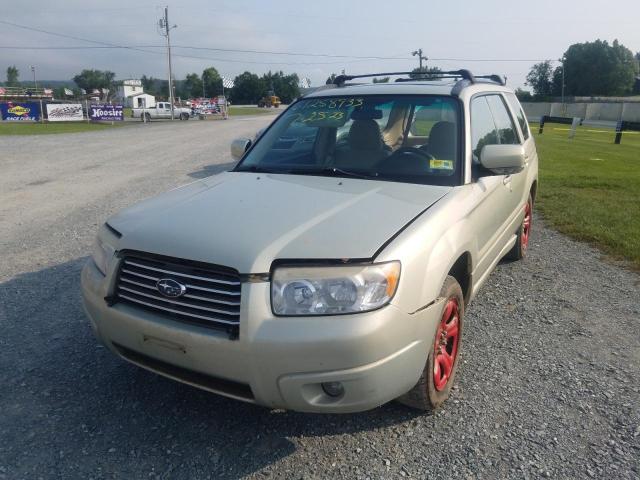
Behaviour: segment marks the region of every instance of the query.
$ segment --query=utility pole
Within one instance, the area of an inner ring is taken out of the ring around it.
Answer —
[[[164,33],[160,33],[166,37],[167,43],[168,74],[169,75],[168,82],[169,93],[169,97],[171,112],[171,119],[174,120],[174,96],[173,92],[172,71],[171,57],[170,36],[170,30],[177,27],[177,25],[169,26],[168,17],[168,6],[166,6],[164,10],[164,17],[160,19],[159,24],[160,30],[164,29]]]
[[[412,52],[413,57],[414,56],[418,56],[419,62],[419,71],[422,72],[423,70],[423,59],[425,62],[429,59],[425,56],[423,56],[423,51],[420,47],[418,50]]]

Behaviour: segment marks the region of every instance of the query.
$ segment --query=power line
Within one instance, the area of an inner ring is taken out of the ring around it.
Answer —
[[[123,49],[145,53],[163,55],[163,53],[145,49],[152,48],[166,48],[162,45],[122,45],[70,35],[59,33],[6,21],[0,19],[0,24],[10,25],[19,28],[55,36],[91,43],[99,46],[49,46],[45,47],[9,46],[0,46],[0,49],[31,50],[55,50],[90,49]],[[180,45],[173,48],[212,51],[216,51],[228,53],[241,53],[314,57],[339,58],[346,60],[353,59],[364,61],[369,60],[394,60],[409,61],[408,57],[375,56],[340,55],[317,53],[266,51],[246,49],[232,49]],[[206,57],[183,54],[173,54],[174,57],[232,63],[242,63],[266,65],[274,64],[289,65],[332,65],[344,63],[355,63],[355,61],[339,62],[310,62],[254,61]],[[491,59],[481,58],[477,59],[469,58],[431,58],[432,61],[479,62],[535,62],[546,61],[543,59]]]
[[[174,48],[235,53],[266,54],[271,55],[318,57],[351,59],[380,60],[408,60],[408,57],[390,56],[381,56],[371,55],[367,56],[355,55],[344,55],[313,53],[288,52],[268,51],[245,49],[236,49],[179,45],[173,45]],[[97,49],[112,49],[165,48],[165,45],[118,45],[106,44],[98,46],[0,46],[1,49],[34,50]],[[91,40],[82,39],[86,42]]]
[[[268,51],[245,49],[235,49],[206,47],[183,45],[173,46],[176,48],[233,53],[245,53],[271,55],[302,56],[309,57],[317,57],[370,60],[408,60],[405,58],[399,57],[371,56],[344,55],[313,53]],[[95,40],[69,35],[59,33],[6,21],[0,19],[0,23],[24,29],[71,39],[82,41],[99,45],[103,48],[117,48],[134,50],[149,53],[160,53],[141,49],[145,48],[164,48],[164,46],[156,45],[130,46]],[[295,63],[281,62],[245,62],[241,60],[215,59],[211,59],[181,54],[174,54],[174,56],[180,56],[186,58],[191,58],[239,63],[251,63],[268,64],[275,63],[295,65]],[[20,49],[24,50],[31,49],[47,50],[62,49],[78,49],[82,48],[81,46],[59,47],[29,47],[21,46],[11,47],[8,46],[0,48],[7,49]],[[301,62],[300,65],[329,64],[318,62]],[[83,48],[90,48],[86,46]]]
[[[172,53],[172,57],[232,63],[266,65],[287,65],[294,66],[298,65],[302,66],[309,65],[331,65],[363,62],[373,60],[370,58],[362,58],[354,60],[348,60],[351,58],[359,58],[357,57],[348,57],[344,61],[322,62],[289,62],[273,60],[274,61],[259,61],[232,59]],[[14,46],[0,46],[0,49],[31,50],[89,50],[96,49],[100,50],[119,49],[125,49],[154,54],[162,54],[162,52],[143,50],[137,46],[76,46],[54,47],[36,47]],[[142,48],[166,48],[166,46],[146,45]],[[407,59],[397,58],[390,58],[388,59],[408,61]]]
[[[218,51],[222,52],[241,53],[266,54],[294,56],[316,57],[339,58],[343,58],[347,59],[351,58],[358,59],[385,60],[408,60],[408,57],[397,57],[369,55],[362,56],[356,55],[339,55],[333,54],[311,53],[288,52],[268,51],[244,49],[231,49],[208,47],[188,46],[178,45],[173,48],[178,48],[200,50]]]
[[[336,55],[330,54],[287,52],[265,51],[240,49],[228,49],[209,47],[202,47],[179,45],[174,45],[173,48],[215,51],[234,53],[269,54],[276,55],[322,57],[350,59],[375,60],[397,60],[408,61],[409,57],[392,56],[394,57],[376,56]],[[110,45],[88,46],[10,46],[2,45],[0,49],[29,50],[72,50],[95,49],[133,49],[135,50],[145,48],[166,48],[166,45]],[[492,59],[472,58],[430,58],[431,61],[483,62],[539,62],[548,60],[546,59],[515,59],[511,58],[507,59],[496,58]],[[179,54],[174,54],[174,56],[182,56],[187,58],[206,59],[211,58]],[[301,63],[287,63],[290,64],[324,64],[315,62],[303,62]],[[285,63],[283,62],[247,62],[250,63]],[[237,61],[228,59],[212,59],[222,61]],[[243,60],[237,60],[238,63],[248,63]],[[158,52],[145,52],[157,54]]]

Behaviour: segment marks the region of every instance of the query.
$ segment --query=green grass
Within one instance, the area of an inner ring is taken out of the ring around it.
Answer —
[[[35,135],[48,134],[71,133],[90,131],[95,131],[113,128],[117,128],[123,126],[125,122],[116,122],[112,125],[109,123],[93,123],[89,124],[85,122],[65,122],[45,123],[19,122],[5,122],[0,122],[0,136],[5,135]]]
[[[568,126],[547,124],[542,135],[537,135],[538,125],[531,124],[531,128],[536,141],[540,163],[538,197],[538,206],[550,226],[574,238],[594,245],[615,259],[628,260],[633,268],[640,269],[640,133],[624,133],[621,145],[614,145],[614,131],[580,126],[574,139],[568,139]]]
[[[438,122],[434,120],[416,119],[413,124],[411,130],[412,135],[419,136],[428,137],[431,130],[434,124]]]
[[[252,115],[256,115],[274,112],[278,112],[282,111],[282,108],[266,108],[250,107],[246,107],[230,106],[229,109],[229,116]]]

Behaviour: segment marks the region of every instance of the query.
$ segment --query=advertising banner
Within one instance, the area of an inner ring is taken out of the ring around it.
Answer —
[[[9,102],[0,104],[0,113],[3,120],[10,121],[38,121],[40,117],[40,112],[38,103],[32,102]]]
[[[93,121],[124,121],[123,105],[96,104],[97,105],[90,105],[89,109],[90,119]]]
[[[83,121],[83,110],[81,104],[47,104],[46,106],[48,119],[50,122],[67,121]]]

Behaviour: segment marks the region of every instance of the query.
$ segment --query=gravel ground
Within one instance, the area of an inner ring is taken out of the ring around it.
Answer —
[[[536,218],[529,259],[523,262],[500,264],[467,312],[463,363],[450,401],[436,415],[423,415],[394,403],[357,415],[321,416],[269,410],[219,397],[160,377],[120,361],[94,341],[80,305],[79,274],[97,225],[113,212],[141,198],[220,170],[226,163],[230,137],[251,133],[268,121],[263,118],[201,124],[163,124],[129,127],[112,132],[1,139],[3,156],[0,183],[0,321],[0,479],[75,478],[373,478],[640,478],[640,276],[603,261],[597,251],[548,229]]]

